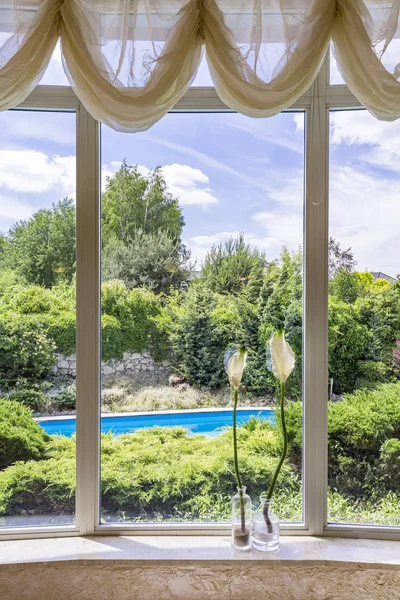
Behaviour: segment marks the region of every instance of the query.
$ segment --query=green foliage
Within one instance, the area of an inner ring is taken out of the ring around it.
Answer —
[[[227,381],[224,369],[224,354],[229,345],[235,342],[237,329],[240,320],[235,303],[227,298],[219,295],[200,283],[190,287],[178,312],[171,323],[171,338],[174,354],[179,365],[179,370],[191,383],[211,387],[219,387],[222,383]]]
[[[0,379],[5,384],[10,384],[20,378],[25,378],[35,381],[45,377],[55,362],[55,343],[47,336],[44,328],[40,322],[34,320],[30,321],[14,315],[1,315],[0,322]]]
[[[238,238],[230,238],[225,242],[211,248],[206,257],[200,275],[200,280],[205,284],[213,291],[219,294],[239,294],[245,287],[249,288],[252,298],[257,299],[262,283],[263,273],[266,263],[265,254],[245,243],[242,233]]]
[[[360,280],[357,272],[351,272],[343,267],[337,269],[335,274],[329,285],[329,292],[339,300],[348,303],[354,303],[360,294]]]
[[[128,288],[145,287],[157,294],[163,292],[168,293],[171,288],[179,288],[183,282],[187,282],[191,274],[191,268],[189,262],[190,254],[183,245],[167,232],[162,230],[153,233],[145,233],[139,228],[133,238],[125,242],[114,238],[110,240],[103,250],[102,265],[102,275],[104,281],[115,280],[123,280]]]
[[[285,324],[286,314],[293,302],[302,302],[303,276],[303,263],[301,251],[290,253],[286,247],[283,247],[278,261],[275,261],[269,264],[265,273],[264,278],[263,285],[260,296],[259,304],[263,322],[267,323],[275,329],[283,328]]]
[[[71,451],[75,445],[72,440],[66,453],[57,452],[55,457],[37,462],[33,460],[16,463],[0,473],[0,514],[12,515],[20,512],[21,508],[30,513],[52,515],[60,514],[65,515],[74,514],[75,508],[75,458]]]
[[[334,278],[336,273],[339,269],[349,272],[353,271],[356,264],[353,253],[350,248],[343,250],[340,245],[332,236],[329,240],[328,255],[328,260],[329,278],[330,280]]]
[[[30,283],[50,287],[60,280],[71,282],[75,272],[76,251],[75,244],[75,207],[72,199],[66,198],[54,204],[51,209],[42,209],[36,212],[29,220],[19,222],[11,228],[7,236],[7,247],[4,252],[4,258],[5,266],[15,270]]]
[[[342,402],[329,404],[329,484],[343,494],[355,498],[373,497],[377,495],[400,489],[391,483],[390,478],[386,477],[386,471],[389,451],[398,448],[390,439],[400,440],[400,383],[382,385],[375,390],[357,390],[354,394],[346,396]]]
[[[356,385],[356,387],[362,389],[362,388],[373,389],[377,387],[381,383],[387,381],[390,369],[382,362],[378,361],[366,360],[358,362],[358,375]]]
[[[367,292],[357,300],[356,305],[359,314],[360,322],[369,328],[370,334],[370,338],[365,353],[365,358],[371,360],[383,362],[389,369],[392,365],[393,348],[395,347],[396,339],[400,333],[400,296],[399,289],[394,285],[388,285],[385,280],[385,285],[378,285],[378,279],[373,285],[369,287]]]
[[[76,390],[75,385],[70,385],[65,388],[52,397],[52,404],[56,409],[61,411],[66,410],[70,411],[76,409]]]
[[[116,174],[107,179],[106,189],[102,196],[102,227],[103,245],[107,246],[111,240],[116,239],[127,245],[135,238],[136,231],[140,230],[146,234],[156,234],[161,230],[167,232],[175,241],[179,241],[184,223],[182,213],[177,199],[168,192],[161,168],[154,169],[147,177],[140,173],[137,166],[130,166],[124,161]]]
[[[26,388],[18,389],[17,387],[17,391],[13,391],[8,397],[8,399],[13,401],[18,402],[30,408],[35,411],[40,411],[45,407],[46,401],[45,396],[42,390],[33,388]]]
[[[357,379],[359,362],[363,357],[370,335],[370,333],[366,325],[360,324],[358,312],[354,306],[338,300],[334,297],[330,297],[329,302],[328,323],[329,321],[329,377],[333,379],[333,388],[336,393],[341,393],[354,390],[355,384]]]
[[[4,469],[17,461],[37,461],[45,457],[46,443],[50,439],[40,426],[33,421],[30,410],[24,406],[19,402],[6,399],[0,399],[0,470]]]
[[[216,438],[198,435],[189,437],[183,428],[153,428],[115,437],[111,435],[102,436],[102,503],[104,515],[110,514],[142,520],[186,520],[229,519],[230,498],[235,489],[232,453],[232,434],[230,429]],[[0,514],[12,514],[21,505],[27,510],[35,510],[36,514],[59,514],[73,510],[74,486],[74,439],[61,440],[57,436],[48,451],[49,459],[39,462],[30,462],[13,466],[0,474]],[[244,484],[248,486],[250,494],[256,500],[264,489],[272,475],[279,452],[279,446],[274,439],[272,427],[267,423],[259,421],[246,428],[239,428],[238,440],[241,450],[240,458]],[[300,497],[300,481],[286,464],[277,489],[277,503],[283,505],[288,498]],[[297,501],[295,514],[288,517],[300,518]]]
[[[163,311],[160,299],[152,292],[144,288],[128,290],[123,281],[112,281],[102,284],[102,355],[104,360],[111,358],[122,358],[124,352],[141,352],[149,348],[154,358],[161,358],[166,354],[165,349],[166,345],[163,334],[157,330],[156,319]]]

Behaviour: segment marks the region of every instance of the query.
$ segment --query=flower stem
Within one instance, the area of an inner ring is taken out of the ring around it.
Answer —
[[[274,491],[277,480],[279,474],[287,453],[288,440],[287,439],[287,431],[286,427],[284,406],[285,398],[285,382],[280,381],[280,413],[282,430],[283,440],[283,448],[281,456],[275,471],[266,496],[266,502],[264,503],[263,512],[264,518],[267,528],[268,533],[272,533],[272,524],[269,515],[269,502],[273,496]]]
[[[238,464],[237,439],[237,432],[236,428],[237,418],[237,411],[238,395],[239,393],[238,388],[234,387],[234,398],[233,421],[233,439],[234,461],[235,472],[239,494],[240,502],[241,527],[241,531],[245,534],[245,518],[244,501],[242,485]]]

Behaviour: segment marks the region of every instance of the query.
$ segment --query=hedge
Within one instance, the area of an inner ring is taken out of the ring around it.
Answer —
[[[38,424],[33,421],[30,410],[17,401],[13,401],[5,399],[0,399],[0,469],[4,469],[17,461],[22,461],[39,460],[45,457],[46,445],[50,438]],[[31,464],[39,464],[35,462]]]
[[[102,502],[104,518],[111,514],[126,518],[159,520],[164,519],[182,520],[229,519],[230,497],[235,491],[235,480],[233,468],[231,432],[227,431],[215,439],[199,435],[189,437],[184,429],[156,427],[117,437],[102,435]],[[0,473],[0,515],[13,515],[22,507],[29,512],[34,510],[36,514],[57,514],[70,513],[74,506],[75,466],[75,439],[55,436],[49,448],[50,456],[46,461],[18,463]],[[243,481],[256,501],[270,479],[278,457],[279,448],[271,435],[272,428],[269,424],[258,422],[250,429],[242,427],[239,433]],[[287,518],[299,518],[300,481],[287,464],[285,466],[277,493],[277,501],[283,516],[286,509]],[[292,507],[284,503],[292,497]],[[289,515],[294,506],[295,513]]]
[[[10,298],[1,305],[0,326],[0,378],[12,385],[18,377],[26,378],[32,381],[45,377],[55,362],[55,353],[70,355],[76,353],[76,317],[74,305],[71,301],[71,289],[64,286],[56,286],[52,291],[38,286],[30,286],[19,291],[12,302]],[[163,359],[168,352],[168,343],[164,334],[157,326],[157,321],[163,310],[160,298],[145,289],[136,289],[129,291],[121,281],[104,283],[102,287],[103,313],[101,321],[102,333],[102,359],[123,358],[124,352],[142,352],[148,348],[155,359]]]

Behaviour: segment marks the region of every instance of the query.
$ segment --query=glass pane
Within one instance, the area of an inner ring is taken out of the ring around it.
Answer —
[[[56,85],[69,86],[70,84],[68,79],[64,71],[62,63],[61,49],[61,45],[60,41],[58,41],[51,59],[45,72],[39,84],[42,85]]]
[[[74,523],[75,510],[75,436],[71,435],[75,428],[75,155],[75,114],[16,111],[0,113],[1,142],[0,147],[0,527]]]
[[[237,114],[169,114],[149,131],[132,136],[102,127],[102,438],[102,522],[224,521],[230,518],[230,497],[236,492],[232,446],[232,402],[223,363],[225,350],[234,344],[246,344],[249,357],[240,397],[239,457],[243,480],[256,508],[261,491],[266,490],[279,457],[282,441],[277,425],[274,381],[266,366],[266,347],[274,327],[284,326],[298,357],[297,369],[289,381],[287,415],[290,438],[290,453],[276,492],[276,509],[282,520],[302,521],[302,403],[302,247],[303,225],[304,113],[286,113],[267,120],[253,120]]]
[[[400,123],[381,123],[364,110],[331,112],[330,185],[329,303],[329,522],[399,525],[400,505],[400,280],[400,230],[398,148],[400,144]]]
[[[346,84],[339,70],[333,51],[333,44],[330,45],[329,68],[330,66],[329,81],[330,85],[341,85]]]

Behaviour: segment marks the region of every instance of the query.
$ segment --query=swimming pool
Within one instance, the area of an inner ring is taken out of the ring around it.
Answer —
[[[193,410],[168,412],[138,413],[121,414],[102,416],[101,421],[101,433],[111,433],[118,435],[156,426],[167,427],[181,426],[188,429],[191,435],[198,434],[203,434],[214,437],[220,434],[223,427],[232,426],[232,410],[221,409]],[[39,425],[49,434],[57,434],[70,437],[76,432],[76,419],[67,417],[38,418]],[[242,424],[249,420],[252,415],[275,423],[275,415],[273,409],[262,409],[238,409],[237,424]]]

